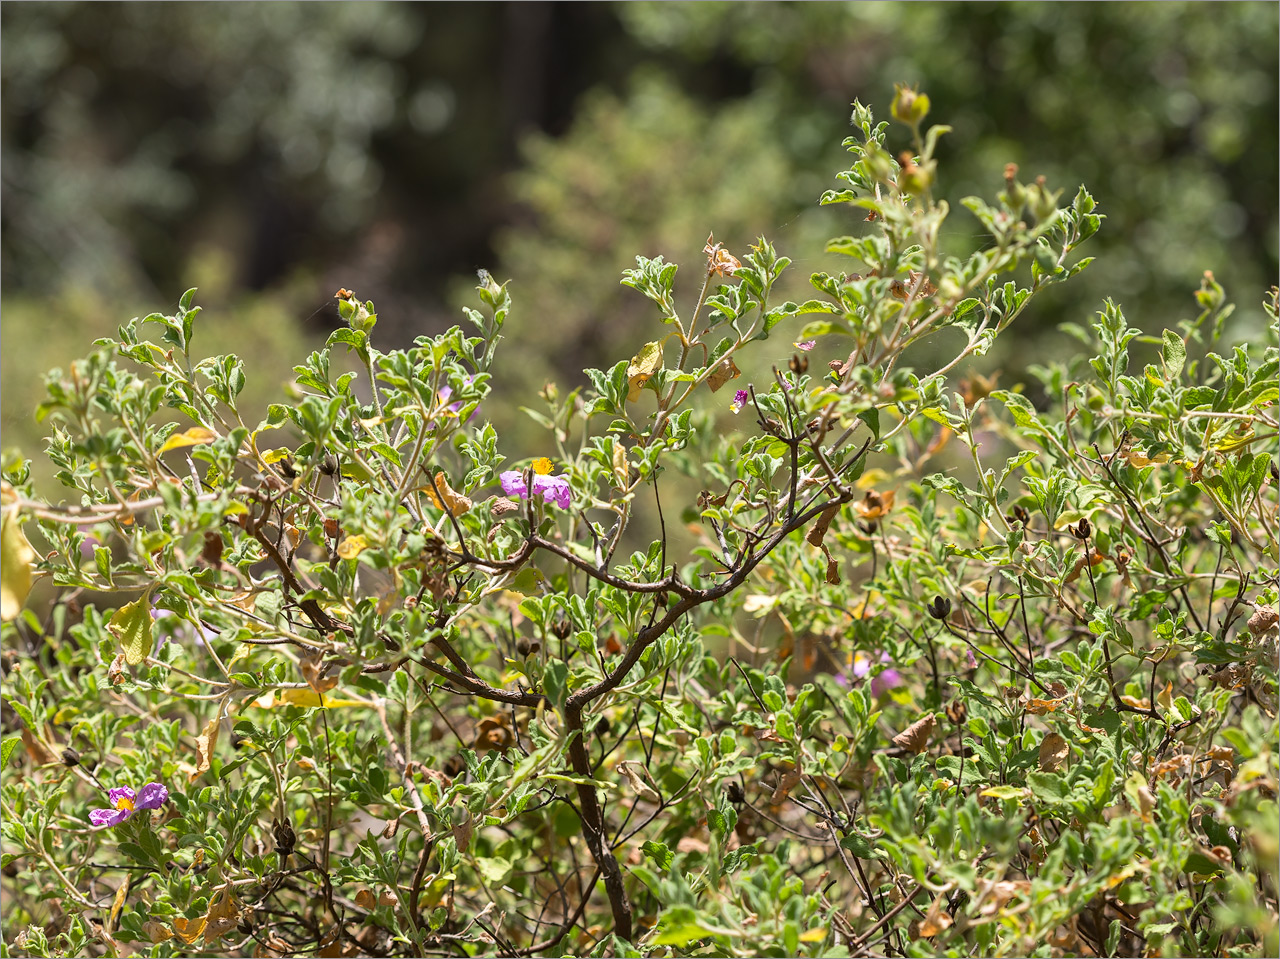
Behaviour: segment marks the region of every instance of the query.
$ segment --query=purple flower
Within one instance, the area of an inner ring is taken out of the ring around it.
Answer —
[[[902,674],[891,666],[872,677],[870,683],[870,690],[873,696],[878,698],[904,682]],[[867,653],[860,651],[853,655],[850,671],[855,678],[865,678],[871,671],[874,661]],[[835,677],[837,684],[846,687],[850,684],[848,678],[842,670]],[[881,664],[889,663],[890,659],[887,653],[881,652],[879,658]]]
[[[444,409],[449,412],[457,414],[463,406],[463,402],[461,400],[451,403],[447,403],[454,391],[449,385],[445,385],[438,390],[438,398],[441,403],[445,404]],[[466,375],[463,379],[464,385],[469,386],[474,381],[475,377],[471,375]],[[469,417],[468,422],[475,417],[478,407]]]
[[[735,415],[740,411],[747,402],[749,398],[749,394],[747,390],[743,389],[738,389],[735,393],[734,399],[731,405],[731,410]]]
[[[816,345],[816,340],[812,339],[795,343],[795,347],[800,350],[806,352],[811,351]]]
[[[562,508],[568,508],[571,504],[571,489],[568,481],[564,476],[555,477],[547,475],[534,474],[532,478],[533,495],[541,495],[546,503],[553,503]],[[530,494],[523,473],[515,470],[502,472],[499,477],[504,493],[521,498],[528,498]]]
[[[108,799],[113,808],[91,810],[89,814],[90,822],[95,826],[104,827],[112,827],[120,824],[141,810],[158,809],[168,801],[169,795],[167,788],[163,784],[154,782],[144,785],[138,794],[129,786],[116,787],[109,790]]]

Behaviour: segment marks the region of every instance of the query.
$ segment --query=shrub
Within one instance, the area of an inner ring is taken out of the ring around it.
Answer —
[[[48,384],[49,458],[77,502],[51,506],[30,495],[27,463],[6,466],[3,536],[6,700],[20,733],[3,740],[4,869],[15,952],[26,954],[482,955],[1263,954],[1276,949],[1276,466],[1276,346],[1219,347],[1230,308],[1209,274],[1196,295],[1201,313],[1148,344],[1111,301],[1078,335],[1083,356],[1033,367],[1033,392],[962,372],[1047,289],[1086,268],[1075,251],[1102,223],[1083,187],[1071,199],[1008,168],[996,200],[964,199],[990,242],[963,260],[938,247],[949,204],[936,196],[938,127],[924,128],[928,97],[901,88],[891,107],[909,142],[855,103],[850,167],[823,200],[864,214],[869,231],[830,242],[859,272],[813,275],[814,299],[777,303],[772,290],[789,263],[763,237],[746,253],[708,241],[692,310],[673,263],[641,256],[622,281],[654,303],[657,323],[586,389],[544,391],[542,456],[508,463],[481,406],[502,371],[497,348],[513,304],[505,287],[483,273],[468,325],[385,354],[374,346],[375,306],[339,290],[340,330],[296,368],[298,396],[253,417],[237,403],[246,379],[236,355],[198,359],[193,290],[172,314],[133,320]],[[738,366],[782,338],[796,344],[789,366],[751,383]],[[45,617],[20,608],[34,574],[59,590]],[[912,370],[922,339],[954,344],[940,369]],[[334,375],[334,350],[349,350],[363,372]]]

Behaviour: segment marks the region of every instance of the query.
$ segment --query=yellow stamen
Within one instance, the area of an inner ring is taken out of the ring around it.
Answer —
[[[121,796],[116,801],[115,805],[118,810],[133,811],[135,810],[135,803],[126,796]]]

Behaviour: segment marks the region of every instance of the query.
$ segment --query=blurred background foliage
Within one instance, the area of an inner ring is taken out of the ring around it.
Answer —
[[[858,97],[885,116],[894,81],[917,84],[932,97],[932,120],[953,126],[941,149],[943,195],[994,194],[1007,161],[1067,192],[1086,182],[1109,217],[1091,252],[1100,260],[1076,282],[1054,291],[989,361],[1016,383],[1023,346],[1116,297],[1132,323],[1155,331],[1189,314],[1201,271],[1211,268],[1241,307],[1240,337],[1266,322],[1258,304],[1277,273],[1278,8],[1268,1],[1221,4],[806,3],[279,4],[5,4],[0,11],[4,445],[36,454],[40,429],[32,419],[43,369],[65,363],[126,317],[172,308],[184,288],[200,285],[208,348],[241,352],[265,395],[277,392],[303,347],[337,322],[330,295],[342,285],[377,303],[383,344],[398,345],[453,324],[481,266],[511,280],[516,309],[487,415],[508,428],[548,377],[571,389],[584,365],[608,366],[653,337],[647,302],[617,281],[637,253],[680,261],[690,305],[708,231],[739,255],[762,232],[797,260],[788,296],[802,296],[825,236],[859,230],[846,211],[819,210],[815,200],[841,166],[850,101]],[[961,210],[949,221],[957,253],[974,241]]]

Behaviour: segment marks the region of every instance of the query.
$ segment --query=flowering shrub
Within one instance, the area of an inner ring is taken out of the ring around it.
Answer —
[[[1028,368],[1036,383],[1001,388],[969,367],[1044,291],[1088,266],[1075,251],[1102,223],[1083,187],[1071,199],[1008,168],[996,200],[964,199],[985,236],[963,257],[940,243],[948,216],[925,95],[899,90],[893,131],[855,103],[850,167],[821,202],[847,205],[869,224],[827,246],[849,269],[812,275],[815,299],[776,303],[771,291],[790,261],[763,239],[737,255],[709,239],[689,300],[673,262],[642,256],[622,280],[657,308],[633,355],[569,392],[543,391],[547,456],[509,468],[496,431],[475,412],[502,368],[498,345],[512,306],[507,289],[483,273],[468,325],[387,353],[374,346],[375,306],[340,290],[341,328],[296,368],[297,396],[254,416],[237,403],[246,381],[237,356],[199,357],[193,290],[172,314],[133,320],[48,384],[49,456],[73,500],[57,506],[33,497],[26,463],[6,464],[3,506],[6,737],[2,748],[5,921],[14,955],[292,955],[1263,955],[1276,950],[1276,345],[1220,346],[1230,308],[1209,274],[1196,295],[1200,314],[1152,339],[1129,327],[1115,302],[1074,331],[1085,353]],[[746,381],[780,337],[800,347],[786,368]],[[46,615],[22,608],[34,578],[55,587]],[[919,370],[927,336],[952,345],[944,362]],[[334,374],[336,350],[353,355],[358,371]]]

